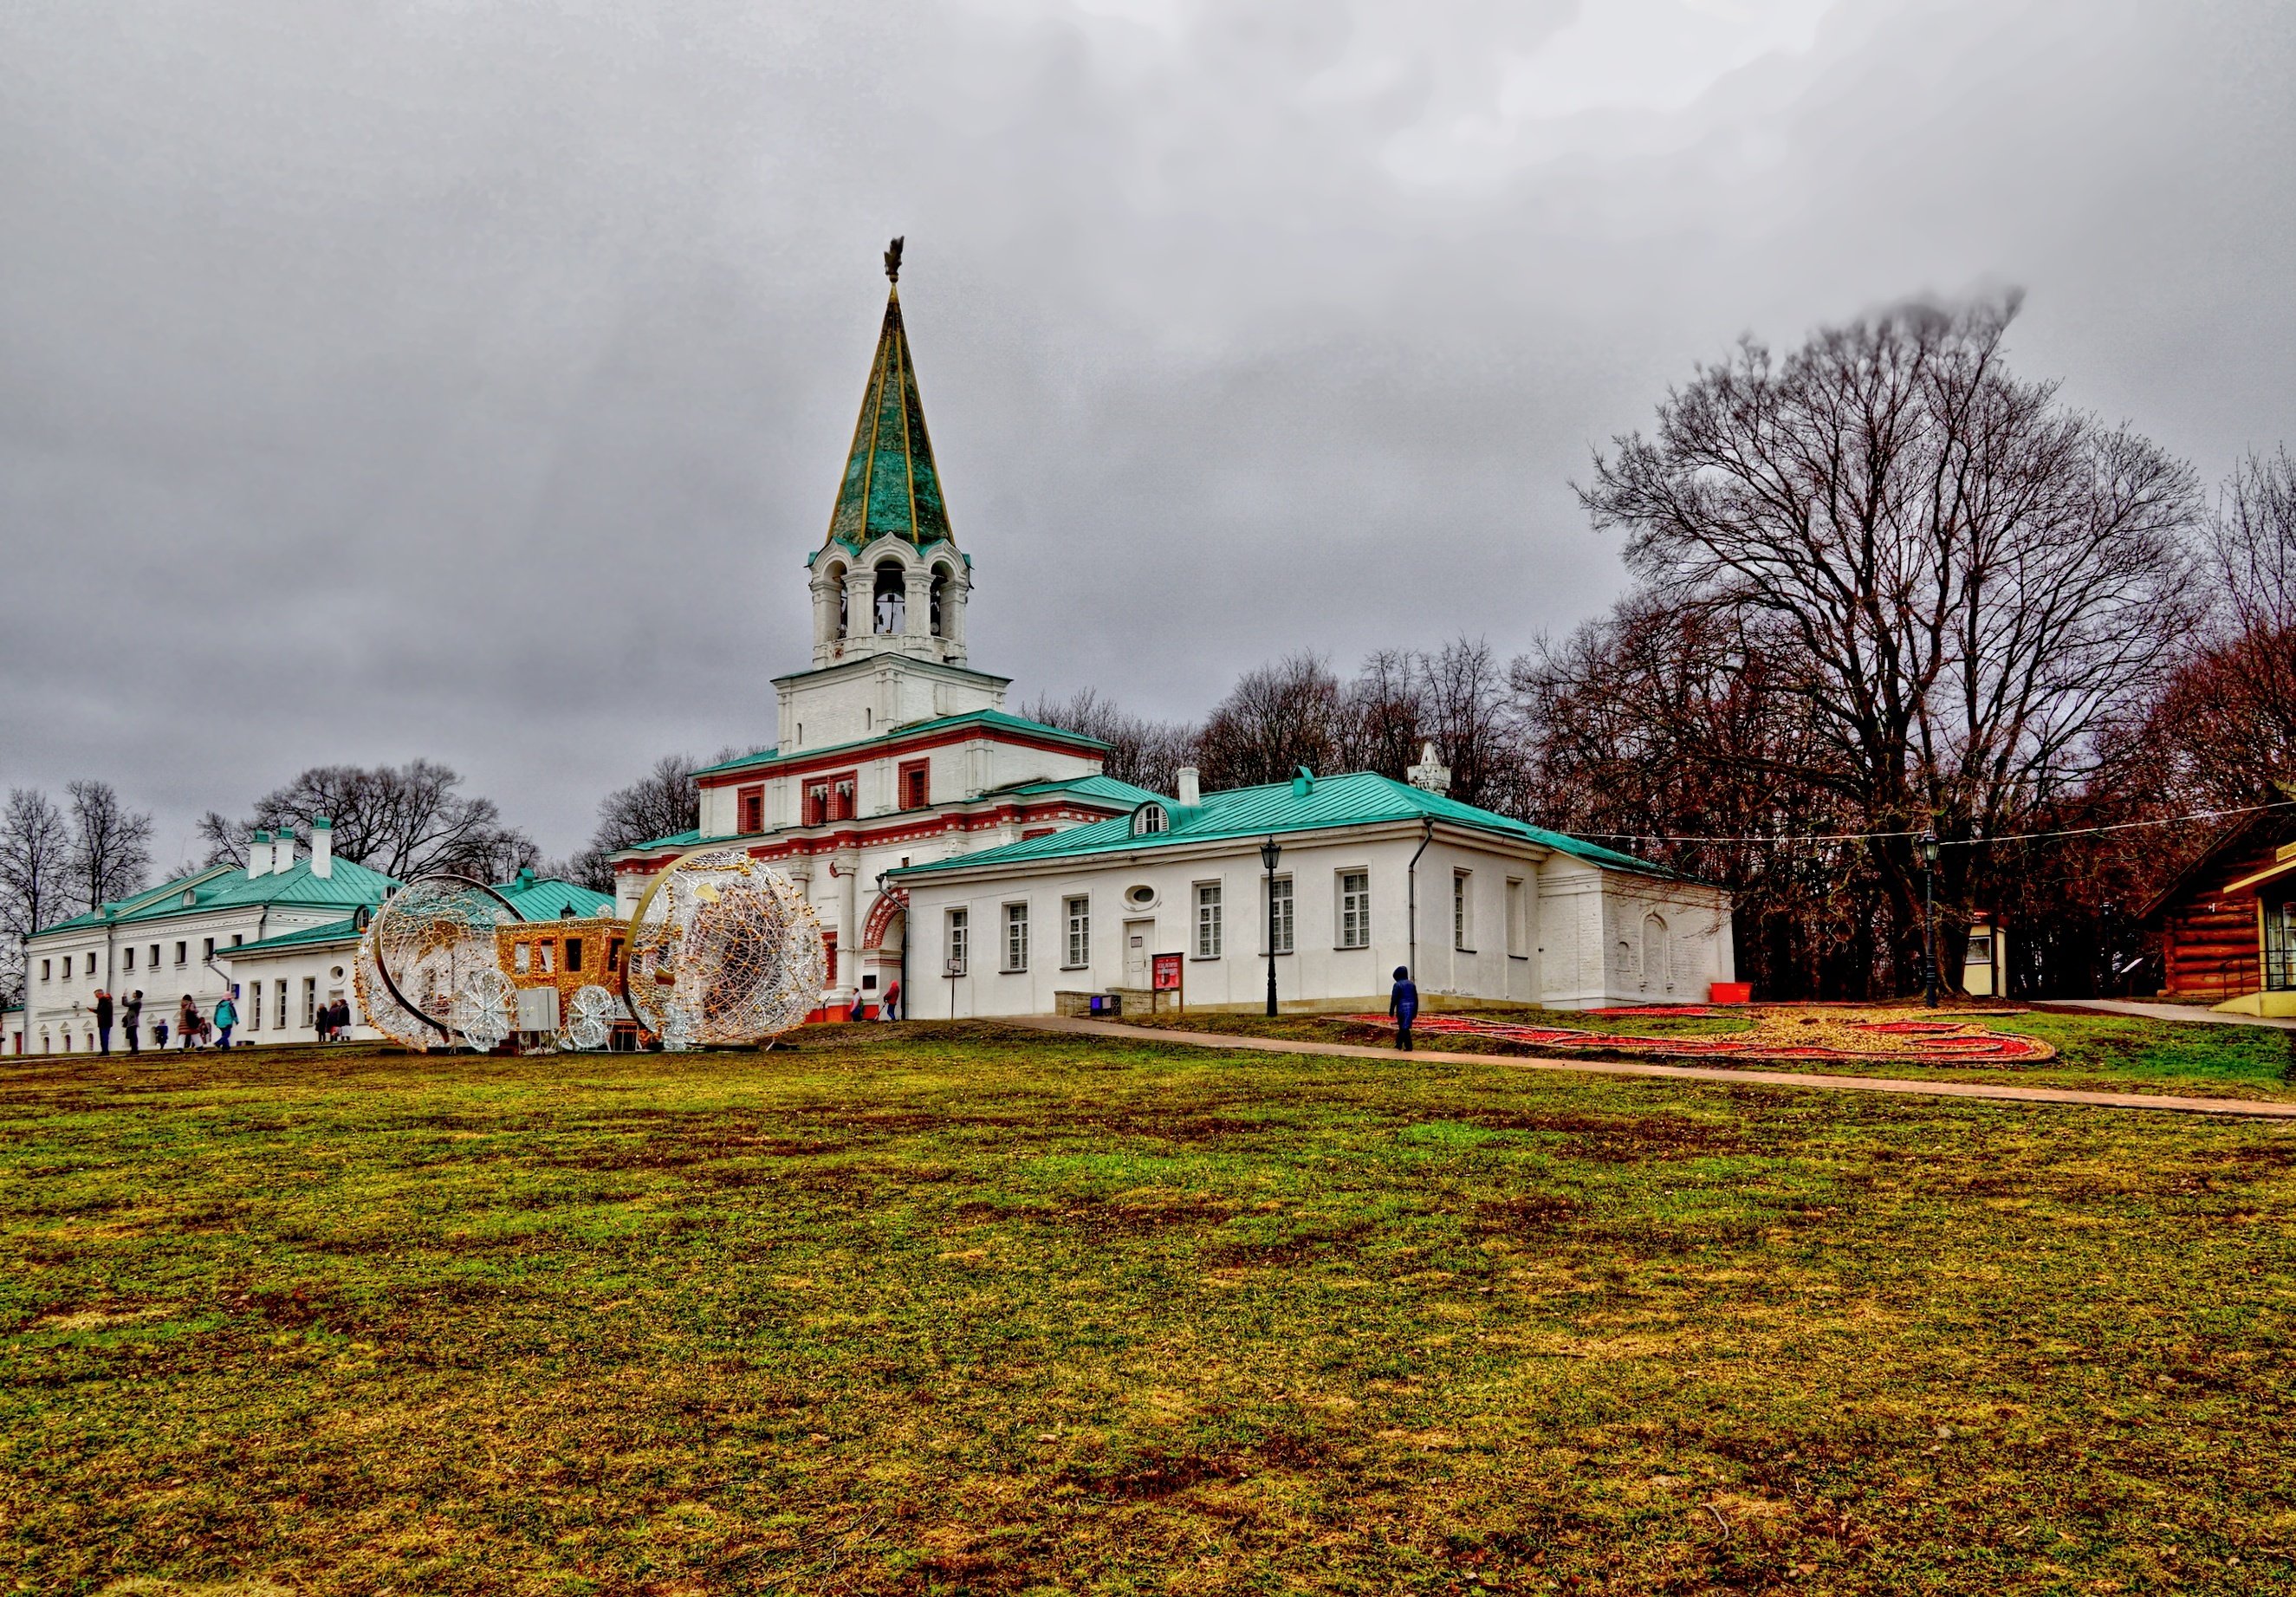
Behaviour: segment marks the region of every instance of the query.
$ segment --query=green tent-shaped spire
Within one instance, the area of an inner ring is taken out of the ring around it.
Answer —
[[[857,548],[886,534],[900,536],[922,547],[952,536],[927,431],[896,285],[890,293],[876,352],[832,517],[830,536]],[[898,257],[889,251],[889,276]]]

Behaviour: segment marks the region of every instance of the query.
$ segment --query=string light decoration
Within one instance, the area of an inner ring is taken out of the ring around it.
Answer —
[[[748,1045],[768,1040],[799,1023],[818,1004],[825,976],[822,927],[804,892],[784,874],[736,848],[709,848],[687,854],[658,873],[632,915],[622,971],[623,995],[638,1023],[657,1035],[669,1052],[711,1045]]]
[[[496,954],[496,928],[521,919],[511,905],[490,887],[456,875],[438,873],[416,878],[383,902],[362,937],[357,963],[357,986],[363,1012],[370,1022],[406,1046],[422,1051],[455,1045],[456,1039],[480,1052],[491,1051],[511,1034],[515,994]]]

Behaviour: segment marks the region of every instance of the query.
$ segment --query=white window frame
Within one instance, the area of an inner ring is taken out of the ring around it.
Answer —
[[[946,912],[945,924],[946,960],[947,966],[953,966],[955,974],[959,977],[969,975],[969,910],[965,907],[952,907]]]
[[[305,1028],[314,1028],[316,1025],[316,995],[318,984],[316,977],[308,977],[303,979],[301,1027]]]
[[[288,1001],[288,979],[281,978],[275,980],[275,1013],[278,1018],[276,1029],[287,1029]]]
[[[1007,902],[1003,905],[1000,921],[1000,971],[1004,973],[1022,973],[1028,970],[1029,946],[1029,905],[1027,900]]]
[[[1371,903],[1370,873],[1367,866],[1334,871],[1335,897],[1335,947],[1343,950],[1367,949],[1371,945]],[[1360,880],[1360,888],[1349,889],[1349,880]],[[1349,940],[1351,925],[1355,940]]]
[[[250,1034],[263,1029],[264,995],[264,984],[259,980],[253,980],[249,984],[250,1009],[246,1028]]]
[[[1260,955],[1290,956],[1296,949],[1296,891],[1292,874],[1285,872],[1275,875],[1271,880],[1263,875],[1260,894],[1262,913],[1258,935]],[[1281,913],[1272,913],[1278,905]]]
[[[1224,902],[1223,883],[1218,880],[1193,883],[1193,957],[1199,960],[1217,960],[1222,957],[1224,949]]]
[[[1473,918],[1472,871],[1468,869],[1454,869],[1453,873],[1454,951],[1472,953],[1475,951]]]
[[[1508,877],[1505,883],[1506,951],[1510,958],[1526,958],[1527,930],[1525,909],[1527,899],[1527,885],[1524,878]]]
[[[1070,970],[1088,969],[1090,964],[1090,897],[1088,894],[1066,896],[1062,900],[1063,946],[1066,956],[1063,968]]]

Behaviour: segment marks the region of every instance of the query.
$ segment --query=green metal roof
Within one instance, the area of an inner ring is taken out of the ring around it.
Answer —
[[[579,918],[611,913],[615,904],[612,897],[561,879],[536,877],[530,871],[522,871],[517,880],[496,886],[524,921],[537,921],[564,918],[570,912]]]
[[[1130,814],[998,848],[898,870],[902,876],[984,865],[1019,864],[1120,852],[1144,852],[1200,842],[1431,818],[1530,842],[1609,868],[1667,878],[1677,875],[1656,864],[1419,789],[1374,773],[1355,774],[1262,785],[1203,795],[1202,803],[1189,808],[1163,798],[1171,817],[1167,831],[1135,836]]]
[[[623,849],[616,850],[616,854],[664,848],[682,848],[693,847],[703,840],[698,829],[690,829],[684,831],[642,842],[627,845]]]
[[[254,953],[264,953],[340,941],[356,942],[361,935],[354,917],[284,933],[218,951],[218,954],[234,957]]]
[[[399,884],[393,878],[348,859],[334,858],[328,877],[316,876],[307,856],[285,872],[249,878],[243,866],[220,864],[168,881],[106,906],[108,913],[88,913],[45,929],[37,937],[102,926],[108,918],[114,926],[160,921],[183,915],[234,908],[260,908],[274,905],[349,909],[377,905]]]
[[[830,524],[830,536],[857,548],[883,535],[897,536],[922,548],[953,537],[931,447],[896,286],[889,295],[877,348]]]
[[[1143,802],[1156,799],[1169,803],[1168,796],[1101,774],[1069,779],[1041,779],[992,790],[983,797],[1013,796],[1032,796],[1054,792],[1070,793],[1125,805],[1128,813]]]
[[[980,709],[912,723],[844,743],[783,752],[769,749],[696,770],[696,777],[804,759],[811,761],[874,745],[948,731],[969,724],[1052,738],[1086,749],[1103,751],[1111,746],[1101,740],[996,709]]]

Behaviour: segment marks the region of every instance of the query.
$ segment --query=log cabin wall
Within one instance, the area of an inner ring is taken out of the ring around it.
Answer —
[[[2231,838],[2153,913],[2161,930],[2165,996],[2220,1001],[2258,991],[2261,988],[2259,900],[2251,894],[2226,897],[2224,886],[2271,865],[2293,829],[2283,823],[2250,828]]]

